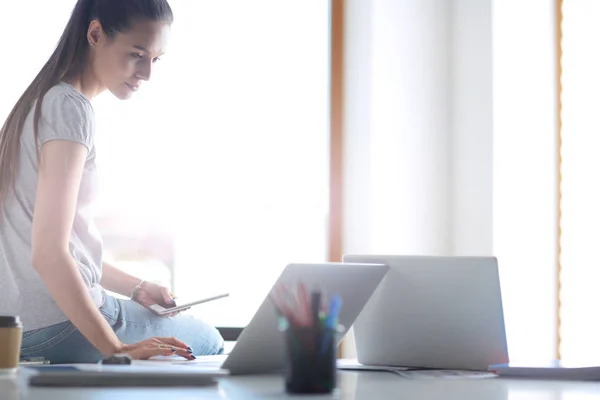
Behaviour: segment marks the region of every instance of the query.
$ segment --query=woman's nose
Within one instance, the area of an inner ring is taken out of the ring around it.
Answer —
[[[149,81],[151,77],[152,69],[152,63],[150,62],[148,63],[144,63],[138,71],[136,75],[136,78],[146,81]]]

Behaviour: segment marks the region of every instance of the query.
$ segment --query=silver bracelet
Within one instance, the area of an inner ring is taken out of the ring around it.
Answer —
[[[134,301],[136,301],[136,298],[138,294],[141,289],[142,284],[146,281],[145,280],[141,280],[132,291],[130,299]]]

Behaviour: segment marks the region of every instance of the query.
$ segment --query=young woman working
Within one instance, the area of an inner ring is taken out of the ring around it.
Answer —
[[[68,23],[53,54],[15,105],[0,131],[0,315],[19,315],[24,325],[22,357],[42,356],[54,363],[95,362],[117,353],[126,353],[137,359],[176,354],[192,360],[197,355],[219,354],[223,349],[223,341],[216,328],[186,315],[157,316],[146,308],[157,303],[167,306],[171,301],[171,294],[167,288],[141,280],[103,262],[101,240],[93,220],[92,205],[96,189],[94,110],[90,101],[106,89],[120,99],[130,99],[142,82],[150,79],[153,65],[165,50],[173,15],[166,0],[78,0]],[[128,296],[133,300],[121,300],[108,295],[104,289]]]

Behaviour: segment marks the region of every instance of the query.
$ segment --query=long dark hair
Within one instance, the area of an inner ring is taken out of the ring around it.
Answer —
[[[84,71],[88,57],[89,46],[87,35],[90,23],[94,20],[98,20],[108,38],[113,38],[117,33],[127,31],[135,21],[143,20],[173,22],[173,14],[167,0],[78,0],[65,29],[52,55],[32,82],[19,99],[0,130],[0,216],[2,212],[2,205],[9,194],[13,191],[18,167],[21,134],[27,117],[35,101],[34,115],[34,135],[36,144],[38,140],[38,125],[41,114],[41,106],[44,96],[50,89],[61,81],[76,77]]]

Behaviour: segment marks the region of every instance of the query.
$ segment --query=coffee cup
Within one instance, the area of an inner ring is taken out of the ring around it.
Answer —
[[[22,335],[22,325],[19,316],[0,316],[0,375],[9,375],[15,373],[19,364]]]

